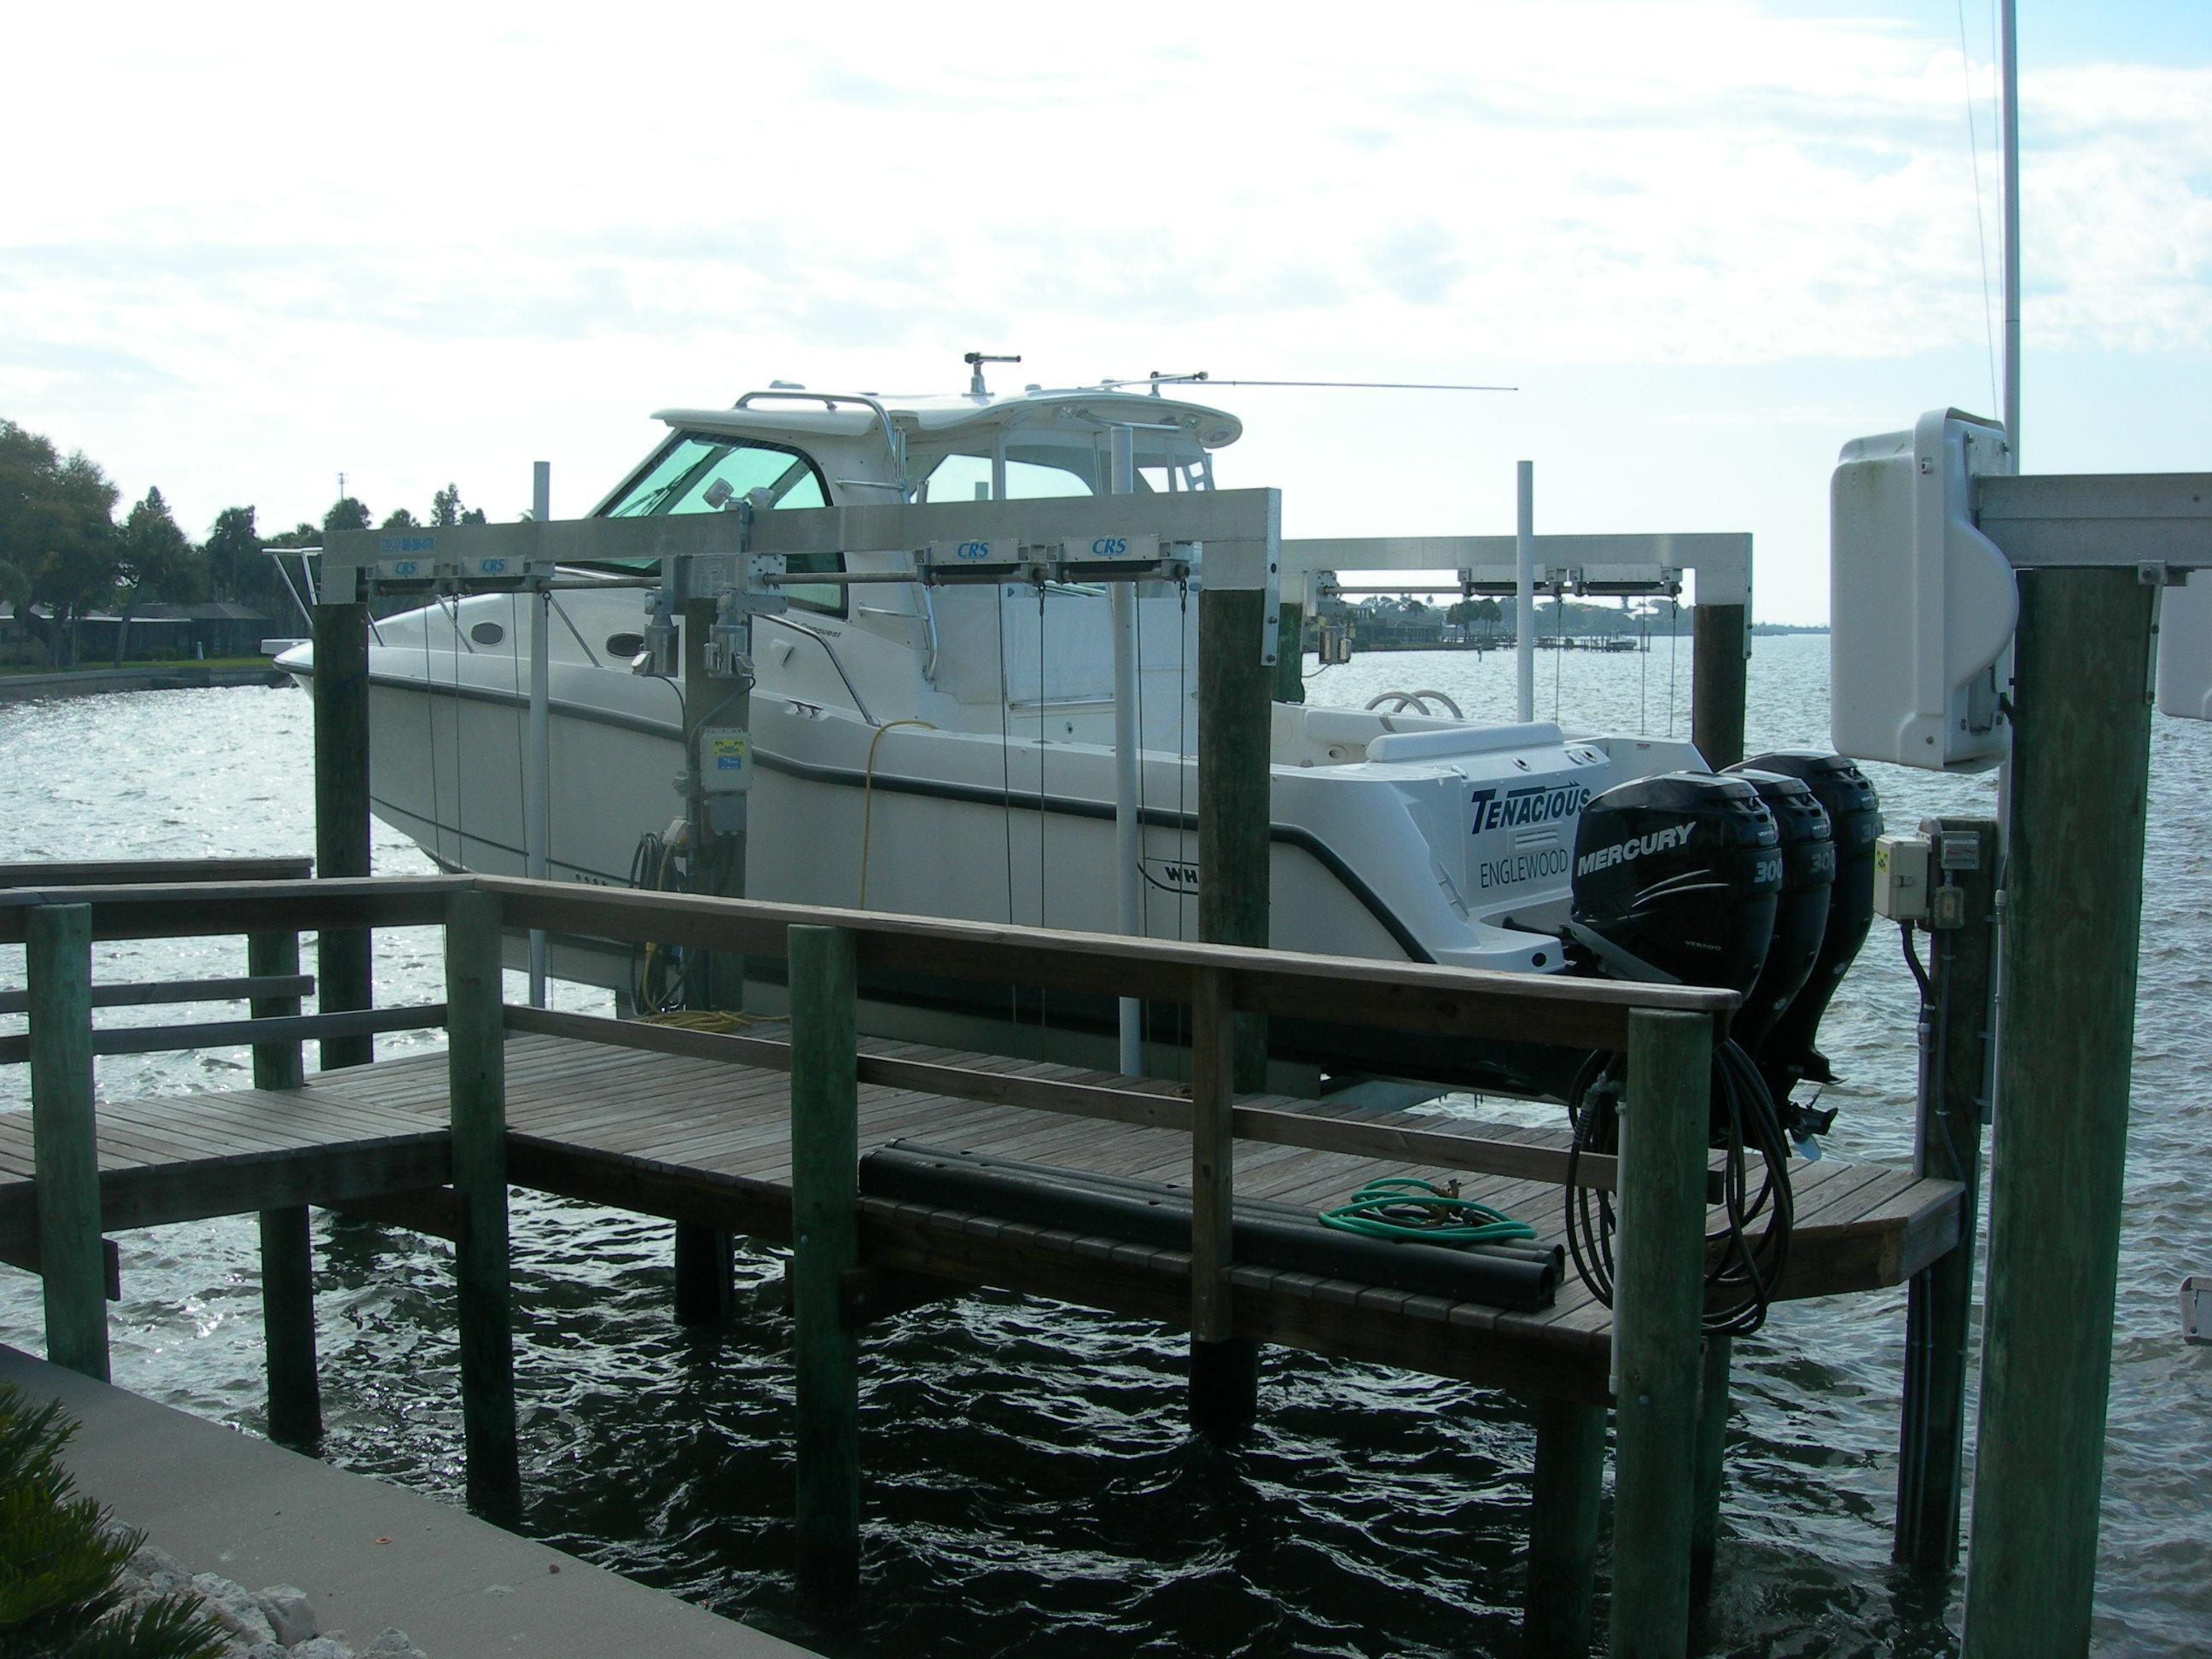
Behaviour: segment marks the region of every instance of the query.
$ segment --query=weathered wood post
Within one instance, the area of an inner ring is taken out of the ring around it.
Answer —
[[[1751,647],[1747,605],[1698,603],[1692,607],[1692,738],[1699,753],[1716,770],[1743,760],[1748,663]]]
[[[845,928],[795,926],[788,930],[792,1072],[793,1290],[795,1330],[798,1580],[803,1598],[817,1607],[848,1603],[859,1585],[858,1343],[843,1315],[843,1285],[858,1263],[857,992],[855,937]]]
[[[1233,1138],[1231,1128],[1237,1041],[1231,972],[1224,968],[1200,968],[1194,974],[1192,1014],[1192,1194],[1191,1329],[1193,1362],[1188,1413],[1194,1427],[1235,1428],[1250,1421],[1252,1401],[1240,1354],[1232,1347],[1233,1320],[1229,1279],[1233,1231]],[[1222,1354],[1226,1349],[1228,1361],[1202,1365],[1201,1353]],[[1237,1345],[1256,1352],[1256,1344]]]
[[[1611,1651],[1616,1655],[1680,1659],[1687,1650],[1699,1389],[1705,1160],[1713,1025],[1707,1015],[1638,1009],[1630,1015],[1627,1084],[1621,1113],[1614,1312],[1616,1432]]]
[[[1279,620],[1277,651],[1273,700],[1303,704],[1306,700],[1303,672],[1304,637],[1304,602],[1282,601],[1278,606]]]
[[[1595,1577],[1606,1442],[1605,1413],[1601,1407],[1553,1398],[1535,1401],[1536,1441],[1533,1471],[1528,1579],[1523,1620],[1523,1654],[1529,1659],[1579,1659],[1589,1651],[1592,1637]]]
[[[321,878],[365,877],[370,873],[369,822],[368,617],[365,604],[319,604],[313,607],[316,870]],[[317,946],[318,1006],[324,1012],[365,1009],[373,1006],[372,937],[366,929],[320,929]],[[371,1062],[374,1036],[364,1034],[320,1039],[320,1066],[325,1070]]]
[[[724,797],[719,803],[704,791],[700,749],[703,727],[747,729],[750,720],[750,681],[711,673],[708,647],[717,615],[717,600],[712,596],[687,598],[682,610],[682,684],[685,731],[690,734],[684,774],[687,785],[686,814],[692,835],[692,891],[734,897],[745,896],[746,835],[741,823],[716,824],[716,816],[744,812],[744,796]],[[674,1311],[680,1324],[712,1328],[727,1322],[734,1303],[732,1238],[726,1230],[680,1220],[674,1228]],[[691,1005],[702,1008],[740,1009],[744,996],[744,957],[739,953],[708,952],[702,991]]]
[[[456,1256],[467,1501],[472,1509],[494,1519],[511,1519],[520,1512],[520,1489],[514,1392],[506,1154],[500,904],[495,896],[471,889],[452,894],[447,908],[446,954],[453,1184],[461,1209]]]
[[[311,1222],[307,1206],[290,1206],[258,1212],[265,1361],[268,1376],[270,1431],[273,1439],[296,1443],[313,1443],[322,1432],[317,1364]],[[253,1087],[270,1091],[298,1089],[304,1080],[301,1044],[296,1040],[252,1045]],[[297,975],[301,963],[296,932],[255,932],[247,936],[248,974],[256,977]],[[298,1015],[301,1000],[295,994],[251,998],[248,1010],[254,1019]]]
[[[1726,1428],[1729,1403],[1732,1338],[1723,1334],[1705,1337],[1701,1367],[1691,1540],[1691,1583],[1692,1601],[1702,1604],[1710,1590],[1717,1550],[1725,1466]]]
[[[25,921],[33,1163],[47,1356],[51,1361],[106,1382],[109,1366],[91,1036],[91,909],[85,904],[34,907]]]
[[[1208,586],[1200,594],[1198,732],[1199,932],[1202,941],[1264,948],[1269,944],[1272,713],[1273,672],[1264,660],[1263,644],[1278,623],[1264,590]],[[1194,1334],[1191,1346],[1191,1419],[1196,1426],[1228,1430],[1247,1425],[1257,1413],[1259,1345],[1236,1338],[1212,1341]],[[1237,1019],[1235,1085],[1249,1091],[1265,1087],[1266,1034],[1257,1016]]]
[[[2030,1653],[2084,1653],[2089,1645],[2123,1191],[2141,913],[2148,752],[2151,628],[2157,591],[2124,569],[2021,569],[2015,655],[1998,1109],[1990,1183],[1990,1256],[1964,1652],[1971,1659]]]
[[[1931,1002],[1919,1094],[1915,1173],[1963,1183],[1960,1240],[1954,1249],[1912,1279],[1909,1291],[1893,1559],[1926,1573],[1948,1573],[1959,1554],[1964,1435],[1984,1110],[1990,1080],[1997,825],[1988,820],[1942,819],[1930,825],[1945,853],[1935,860],[1941,881],[1959,891],[1960,923],[1929,934]]]

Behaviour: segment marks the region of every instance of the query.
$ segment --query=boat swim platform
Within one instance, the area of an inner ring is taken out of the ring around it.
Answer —
[[[734,1062],[717,1050],[777,1048],[764,1023],[741,1038],[509,1008],[508,1023],[626,1026],[641,1040],[697,1052],[663,1052],[513,1029],[504,1042],[507,1179],[515,1187],[774,1242],[791,1239],[793,1163],[789,1064]],[[442,1048],[311,1075],[298,1089],[244,1089],[100,1103],[96,1115],[101,1227],[104,1232],[313,1203],[452,1233],[449,1055]],[[1613,1318],[1568,1265],[1553,1306],[1534,1313],[1232,1262],[1234,1335],[1593,1406],[1609,1403]],[[1181,1327],[1190,1322],[1191,1253],[863,1194],[857,1202],[862,1283],[854,1302],[856,1320],[985,1285]],[[864,1038],[857,1111],[862,1154],[904,1137],[940,1148],[1187,1189],[1193,1167],[1187,1129],[1093,1119],[865,1079],[869,1060],[925,1075],[957,1067],[971,1097],[980,1074],[1004,1078],[1010,1099],[1028,1082],[1156,1096],[1167,1120],[1190,1098],[1182,1085]],[[1950,1249],[1959,1236],[1961,1187],[1895,1167],[1826,1158],[1791,1166],[1797,1217],[1782,1299],[1872,1291],[1900,1284]],[[1319,1210],[1380,1176],[1452,1174],[1423,1156],[1462,1136],[1527,1150],[1532,1171],[1558,1164],[1569,1143],[1565,1132],[1466,1121],[1431,1111],[1238,1095],[1237,1106],[1398,1132],[1404,1155],[1393,1160],[1240,1138],[1235,1152],[1237,1198]],[[0,1259],[36,1267],[38,1224],[28,1113],[0,1115]],[[1534,1225],[1540,1244],[1563,1241],[1562,1186],[1557,1178],[1462,1171],[1462,1193]]]

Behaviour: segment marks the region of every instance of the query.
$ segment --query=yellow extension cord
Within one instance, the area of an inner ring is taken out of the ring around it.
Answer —
[[[872,780],[878,744],[884,732],[899,726],[917,726],[931,730],[939,730],[933,723],[914,717],[890,721],[876,728],[868,748],[864,773],[864,799],[863,833],[857,908],[866,909],[872,828]]]

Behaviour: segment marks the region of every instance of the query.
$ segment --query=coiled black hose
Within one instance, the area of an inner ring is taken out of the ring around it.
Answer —
[[[1746,1334],[1760,1328],[1786,1269],[1795,1209],[1787,1164],[1792,1150],[1771,1093],[1748,1056],[1732,1041],[1714,1050],[1711,1144],[1727,1152],[1722,1182],[1723,1224],[1709,1234],[1703,1329],[1716,1334]],[[1574,1131],[1565,1199],[1566,1240],[1577,1272],[1604,1306],[1613,1305],[1613,1237],[1618,1223],[1613,1194],[1575,1185],[1576,1165],[1582,1152],[1615,1154],[1619,1143],[1619,1106],[1626,1064],[1622,1055],[1592,1053],[1577,1073],[1567,1102]],[[1750,1175],[1749,1154],[1756,1152],[1762,1165],[1755,1195]]]

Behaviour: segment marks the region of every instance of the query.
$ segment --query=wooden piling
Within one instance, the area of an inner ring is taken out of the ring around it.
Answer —
[[[1939,836],[1961,837],[1973,849],[1971,868],[1960,858],[1939,859],[1938,880],[1959,890],[1962,924],[1927,935],[1932,998],[1931,1051],[1922,1074],[1914,1165],[1916,1173],[1963,1184],[1958,1244],[1910,1281],[1893,1559],[1925,1573],[1948,1574],[1959,1555],[1968,1350],[1975,1267],[1984,1107],[1991,1080],[1990,1017],[1996,940],[1994,905],[1998,841],[1994,821],[1945,818],[1931,826]]]
[[[268,1422],[271,1438],[296,1446],[311,1445],[320,1438],[323,1431],[317,1364],[311,1218],[306,1206],[291,1206],[258,1212],[265,1365],[268,1381]]]
[[[258,1212],[265,1364],[268,1377],[270,1430],[272,1438],[297,1445],[313,1444],[322,1434],[313,1287],[312,1227],[307,1206],[292,1206]],[[252,1074],[256,1090],[296,1090],[303,1081],[301,1043],[293,1041],[253,1044]],[[247,942],[248,974],[256,977],[297,975],[301,963],[297,933],[280,931],[249,933]],[[294,1017],[301,1010],[299,996],[253,997],[248,1006],[254,1018]]]
[[[795,1330],[798,1580],[803,1600],[828,1609],[848,1604],[859,1584],[859,1500],[857,1341],[842,1315],[843,1285],[858,1264],[857,994],[855,939],[848,929],[796,925],[788,930],[790,1004],[793,1262],[791,1273]]]
[[[1258,591],[1205,590],[1200,596],[1198,742],[1199,935],[1202,941],[1265,948],[1269,944],[1272,709],[1273,674],[1261,659],[1267,598]],[[1190,1417],[1194,1423],[1229,1429],[1250,1422],[1256,1410],[1258,1345],[1232,1338],[1213,1342],[1194,1334],[1192,1340]],[[1265,1087],[1266,1036],[1263,1021],[1249,1014],[1236,1018],[1234,1086],[1248,1091]]]
[[[2157,592],[2128,569],[2021,570],[2015,661],[1998,1107],[1990,1185],[1990,1255],[1964,1653],[1970,1659],[2027,1653],[2084,1653],[2089,1644],[2124,1180],[2141,913],[2148,752],[2151,628]]]
[[[1691,607],[1693,655],[1691,720],[1692,742],[1709,765],[1717,769],[1738,763],[1745,757],[1745,725],[1750,639],[1747,606],[1698,604]]]
[[[1276,661],[1273,696],[1274,701],[1291,703],[1303,703],[1306,701],[1303,668],[1304,641],[1304,604],[1286,601],[1279,604]]]
[[[726,1323],[732,1313],[734,1297],[732,1237],[727,1231],[703,1224],[678,1221],[674,1230],[675,1316],[680,1324],[699,1328],[712,1328]]]
[[[491,1519],[511,1520],[520,1513],[520,1490],[514,1393],[507,1175],[500,905],[495,896],[465,890],[447,900],[446,953],[453,1185],[460,1206],[456,1255],[467,1503]]]
[[[366,605],[317,604],[311,613],[314,642],[313,684],[317,875],[325,879],[369,875],[368,617]],[[371,935],[364,929],[326,929],[318,932],[318,1008],[325,1012],[365,1009],[373,1006]],[[320,1069],[368,1064],[374,1059],[372,1036],[327,1036],[320,1040]]]
[[[110,1379],[91,1037],[90,907],[76,905],[35,907],[25,921],[33,1158],[46,1346],[48,1360],[104,1382]]]
[[[1726,1428],[1729,1408],[1732,1337],[1714,1334],[1705,1338],[1701,1369],[1691,1539],[1691,1587],[1692,1601],[1702,1604],[1710,1590],[1717,1543],[1725,1465]]]
[[[1589,1651],[1592,1637],[1595,1563],[1606,1442],[1605,1413],[1601,1408],[1553,1398],[1535,1401],[1536,1436],[1533,1473],[1528,1589],[1523,1618],[1523,1654],[1529,1659],[1579,1659]]]
[[[1708,1015],[1638,1010],[1630,1014],[1627,1085],[1621,1115],[1614,1315],[1617,1431],[1611,1650],[1615,1655],[1680,1659],[1687,1648],[1699,1389],[1705,1158],[1713,1030]]]
[[[1192,1329],[1188,1416],[1194,1428],[1231,1432],[1249,1425],[1256,1415],[1258,1344],[1234,1339],[1230,1279],[1233,1206],[1233,1139],[1231,1130],[1237,1036],[1231,976],[1226,969],[1201,968],[1195,973],[1192,1021]]]
[[[699,735],[705,727],[746,729],[750,722],[749,681],[710,673],[708,647],[718,611],[717,600],[711,597],[686,599],[682,610],[682,684],[684,729],[690,735],[685,762],[688,818],[692,836],[691,891],[737,898],[745,896],[746,831],[741,827],[715,828],[713,799],[702,787]],[[726,1230],[678,1221],[674,1234],[674,1313],[679,1324],[706,1328],[726,1322],[733,1306],[732,1237]],[[705,974],[687,981],[687,1006],[702,1009],[741,1010],[745,991],[745,960],[742,953],[705,952]],[[744,811],[741,796],[731,811]]]

